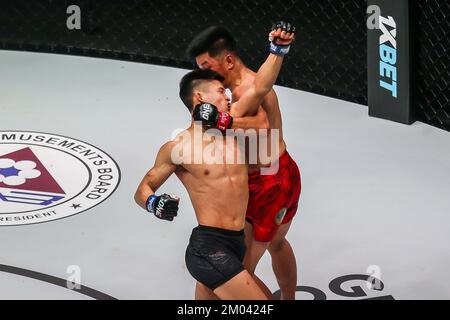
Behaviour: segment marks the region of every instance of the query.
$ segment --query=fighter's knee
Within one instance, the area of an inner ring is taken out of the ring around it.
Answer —
[[[269,253],[281,251],[286,244],[287,244],[287,240],[284,238],[280,240],[275,240],[271,242],[268,248]]]

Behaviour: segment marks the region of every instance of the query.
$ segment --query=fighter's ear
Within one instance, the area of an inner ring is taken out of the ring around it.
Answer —
[[[193,99],[194,105],[198,105],[196,104],[201,103],[203,102],[203,97],[201,92],[197,90],[195,92],[194,90]]]
[[[225,60],[226,66],[228,70],[232,70],[234,68],[236,59],[234,55],[231,53],[227,53],[225,57]]]

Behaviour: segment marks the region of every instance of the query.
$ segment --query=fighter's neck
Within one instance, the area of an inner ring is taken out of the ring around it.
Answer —
[[[229,75],[229,78],[227,82],[227,86],[232,92],[236,87],[240,86],[243,80],[248,73],[248,72],[252,72],[239,60],[236,63],[236,65],[233,69]]]

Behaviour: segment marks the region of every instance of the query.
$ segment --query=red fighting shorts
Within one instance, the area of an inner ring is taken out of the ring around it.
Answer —
[[[246,220],[253,225],[254,235],[254,239],[261,242],[269,242],[273,240],[280,225],[290,222],[296,213],[301,190],[301,181],[299,169],[295,162],[290,156],[286,150],[279,159],[279,168],[276,173],[267,175],[261,175],[260,170],[249,174],[249,201],[246,216]]]

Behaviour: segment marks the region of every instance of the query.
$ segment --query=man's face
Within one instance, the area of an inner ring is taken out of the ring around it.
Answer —
[[[199,68],[203,70],[205,70],[209,69],[219,74],[226,79],[227,75],[227,70],[225,66],[223,57],[219,56],[215,58],[211,57],[207,52],[202,54],[201,54],[196,57],[196,62]]]
[[[213,81],[209,81],[202,86],[201,94],[203,103],[208,103],[212,104],[216,106],[220,112],[228,112],[230,104],[230,99],[226,93],[226,91],[222,83],[216,80],[211,80]]]

